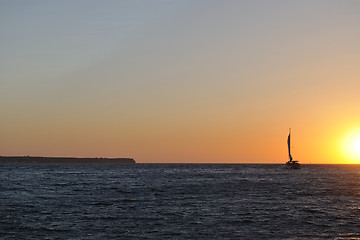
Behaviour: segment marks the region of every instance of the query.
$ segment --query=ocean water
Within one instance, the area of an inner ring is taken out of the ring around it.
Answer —
[[[146,164],[124,165],[91,164],[87,165],[75,164],[0,164],[0,239],[360,239],[360,165],[305,165],[299,170],[287,170],[278,165],[190,164]]]

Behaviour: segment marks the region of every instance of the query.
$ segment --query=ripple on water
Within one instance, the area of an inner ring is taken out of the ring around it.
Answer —
[[[1,182],[0,189],[0,235],[1,239],[129,239],[248,239],[271,238],[275,239],[292,238],[317,239],[353,239],[360,238],[358,233],[360,214],[359,180],[360,170],[358,166],[345,166],[306,165],[299,171],[285,171],[278,165],[226,165],[168,164],[155,165],[138,164],[132,166],[68,165],[2,165],[0,169]]]

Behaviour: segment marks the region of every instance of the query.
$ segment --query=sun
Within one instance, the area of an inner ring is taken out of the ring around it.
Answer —
[[[346,157],[346,159],[353,163],[360,163],[360,128],[355,130],[354,130],[347,134],[343,139],[341,143],[341,146],[344,157]]]

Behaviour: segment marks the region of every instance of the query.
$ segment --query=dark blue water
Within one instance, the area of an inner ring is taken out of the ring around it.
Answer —
[[[234,165],[154,164],[118,165],[35,164],[23,165],[19,164],[9,165],[1,164],[0,169],[0,239],[282,239],[286,238],[299,239],[351,239],[360,238],[360,165],[304,165],[301,170],[287,170],[278,165]]]

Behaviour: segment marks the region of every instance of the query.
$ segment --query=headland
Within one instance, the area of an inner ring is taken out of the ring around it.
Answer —
[[[93,163],[117,164],[134,164],[135,160],[131,158],[88,158],[66,157],[46,157],[26,156],[0,156],[0,163],[84,163],[88,164]]]

